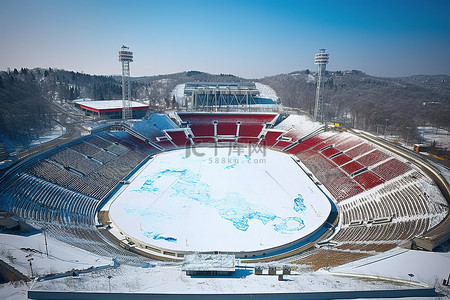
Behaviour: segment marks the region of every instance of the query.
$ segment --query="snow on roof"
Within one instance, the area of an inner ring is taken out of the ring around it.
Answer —
[[[289,130],[293,128],[300,129],[306,134],[306,133],[310,133],[320,128],[322,125],[321,123],[314,121],[309,117],[305,115],[289,115],[287,118],[273,128],[283,130]]]
[[[89,100],[82,99],[78,100],[74,100],[75,103],[94,109],[100,110],[107,109],[121,109],[122,107],[122,100],[93,100],[95,101]],[[131,101],[131,104],[133,108],[149,107],[147,106],[149,105],[135,101]]]
[[[204,254],[196,253],[194,254],[186,255],[184,258],[182,270],[185,271],[235,271],[235,255],[217,254]]]

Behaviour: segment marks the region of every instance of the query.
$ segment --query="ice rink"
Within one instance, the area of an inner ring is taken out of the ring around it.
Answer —
[[[129,185],[117,196],[112,198],[109,210],[111,219],[122,232],[143,242],[154,246],[177,251],[228,251],[232,252],[253,251],[277,247],[297,240],[314,232],[324,224],[331,210],[331,205],[328,200],[291,157],[280,152],[259,148],[239,147],[241,148],[201,148],[177,150],[158,154],[138,171]]]

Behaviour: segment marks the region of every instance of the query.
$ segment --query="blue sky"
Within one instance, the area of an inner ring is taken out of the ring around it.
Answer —
[[[404,76],[418,74],[450,74],[450,1],[361,0],[357,1],[284,1],[240,1],[236,0],[220,1],[178,1],[174,0],[144,1],[107,0],[103,1],[35,0],[0,0],[0,69],[27,67],[53,67],[93,74],[112,75],[121,73],[121,67],[116,54],[124,43],[134,52],[134,61],[131,65],[131,76],[166,74],[191,70],[196,70],[214,73],[229,73],[248,78],[256,78],[307,69],[315,70],[314,55],[321,48],[326,48],[331,57],[327,70],[344,70],[357,69],[376,76]]]

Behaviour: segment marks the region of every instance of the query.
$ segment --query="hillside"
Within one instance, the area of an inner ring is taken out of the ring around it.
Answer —
[[[336,71],[327,73],[325,84],[324,101],[326,119],[342,122],[347,126],[372,132],[394,136],[409,142],[420,140],[417,131],[417,126],[428,126],[450,129],[450,76],[441,75],[437,76],[420,75],[402,78],[383,78],[370,76],[360,71]],[[50,68],[46,69],[36,68],[31,70],[22,68],[0,72],[0,141],[8,145],[18,143],[25,147],[32,136],[51,128],[55,122],[54,103],[61,104],[80,97],[86,97],[98,100],[121,98],[121,76],[98,76]],[[229,74],[221,74],[215,75],[197,71],[189,71],[172,74],[132,78],[132,98],[150,103],[152,110],[164,110],[170,108],[178,108],[178,104],[172,99],[171,92],[179,84],[192,81],[215,81],[220,82],[249,80]],[[316,86],[315,73],[306,70],[266,77],[255,81],[268,85],[275,90],[283,105],[301,109],[309,113],[313,111]]]
[[[403,78],[388,78],[374,77],[359,71],[338,71],[334,72],[327,72],[324,94],[324,109],[327,120],[333,120],[343,122],[347,126],[372,132],[398,136],[404,140],[418,139],[416,128],[420,125],[425,125],[440,128],[450,128],[450,122],[450,76],[441,75],[433,76],[415,76]],[[316,85],[314,75],[307,70],[288,74],[282,74],[261,79],[260,82],[269,85],[276,91],[282,102],[286,106],[299,108],[309,113],[313,112]]]
[[[31,70],[24,68],[0,72],[0,142],[4,144],[9,153],[17,147],[26,148],[33,137],[38,136],[50,129],[60,120],[54,106],[79,97],[89,97],[95,99],[112,99],[121,97],[121,84],[111,77],[101,76],[95,76],[50,68],[46,69],[36,68]]]

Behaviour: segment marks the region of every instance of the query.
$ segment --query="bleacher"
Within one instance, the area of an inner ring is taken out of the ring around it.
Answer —
[[[309,138],[300,142],[300,143],[287,150],[287,152],[291,153],[292,154],[296,154],[309,149],[314,146],[315,146],[334,135],[334,133],[325,132]]]
[[[16,174],[3,179],[0,185],[1,208],[10,212],[29,223],[35,224],[37,228],[46,228],[47,232],[57,238],[67,243],[101,255],[121,258],[126,261],[139,261],[143,259],[113,244],[108,243],[95,226],[95,215],[99,205],[118,184],[151,155],[160,152],[160,150],[124,131],[112,132],[100,131],[70,143],[64,147],[56,149],[33,159],[20,166]]]
[[[278,114],[272,113],[178,113],[180,119],[191,129],[194,143],[202,143],[225,142],[234,141],[235,137],[240,143],[256,143],[260,141],[259,137],[268,124],[273,124],[278,116]]]
[[[360,259],[359,255],[366,257],[390,250],[422,234],[442,220],[448,214],[448,204],[426,193],[423,184],[432,184],[432,180],[417,171],[410,171],[405,175],[385,183],[379,188],[363,194],[359,194],[337,203],[340,214],[340,230],[332,237],[332,241],[335,245],[330,251],[329,255],[338,257],[345,256],[344,260],[337,261],[331,260],[329,266],[334,266]],[[317,269],[325,266],[320,260],[327,248],[321,248],[310,251],[295,262],[309,264],[312,268]],[[367,182],[375,180],[383,180],[372,173],[367,172],[355,177],[365,174],[372,174],[366,178]],[[440,191],[436,187],[436,192]]]
[[[148,139],[149,141],[154,142],[156,139],[156,137],[160,137],[165,135],[163,130],[179,128],[166,114],[159,114],[153,113],[149,118],[136,122],[132,124],[132,129]]]
[[[1,191],[1,198],[11,205],[13,212],[22,218],[48,222],[55,221],[65,224],[77,223],[92,224],[97,203],[104,198],[129,174],[149,156],[143,150],[149,151],[141,141],[128,134],[120,134],[120,138],[116,133],[99,132],[81,139],[68,146],[28,163],[17,176],[4,181]],[[122,143],[115,144],[119,139]]]
[[[23,173],[18,175],[12,183],[12,187],[2,194],[2,196],[8,198],[10,202],[11,212],[21,218],[28,220],[33,220],[49,222],[57,222],[61,224],[93,224],[96,207],[100,200],[70,190],[27,173]]]
[[[94,226],[94,216],[99,205],[117,186],[151,155],[164,151],[190,146],[192,140],[195,144],[237,141],[241,143],[259,143],[296,156],[320,181],[335,199],[340,215],[340,231],[332,238],[338,245],[331,251],[336,257],[330,260],[331,265],[346,262],[388,250],[422,233],[435,225],[448,211],[448,205],[440,203],[424,191],[422,182],[429,179],[394,155],[363,139],[345,132],[308,132],[290,118],[272,128],[278,114],[248,114],[178,113],[181,119],[189,128],[179,128],[166,116],[152,117],[143,124],[133,126],[133,130],[145,128],[145,124],[151,128],[139,132],[149,140],[143,140],[125,131],[99,131],[30,161],[22,166],[16,174],[2,180],[0,184],[0,194],[3,206],[20,218],[45,225],[54,236],[70,244],[107,257],[109,252],[126,260],[129,253],[107,242],[108,236],[101,233]],[[317,261],[316,267],[324,254],[324,249],[317,249],[308,253],[303,261]]]
[[[179,147],[181,147],[190,146],[191,144],[190,139],[189,141],[188,136],[189,132],[185,129],[173,129],[171,130],[165,130],[165,132],[168,137],[172,142],[173,143]]]
[[[363,139],[348,133],[331,131],[332,132],[322,132],[299,141],[288,148],[284,148],[291,143],[285,142],[280,145],[281,140],[274,144],[275,149],[282,150],[295,155],[302,161],[330,192],[338,202],[358,194],[365,190],[368,190],[404,174],[411,170],[409,166]]]
[[[389,180],[394,178],[405,173],[412,169],[407,164],[400,161],[394,158],[393,158],[379,165],[372,169],[372,173],[373,172],[381,177],[385,180]]]
[[[281,130],[270,129],[266,129],[262,134],[263,139],[262,144],[268,147],[269,147],[273,146],[278,140],[278,138],[285,132]]]
[[[0,161],[2,161],[8,158],[9,156],[9,154],[5,146],[0,142]]]

